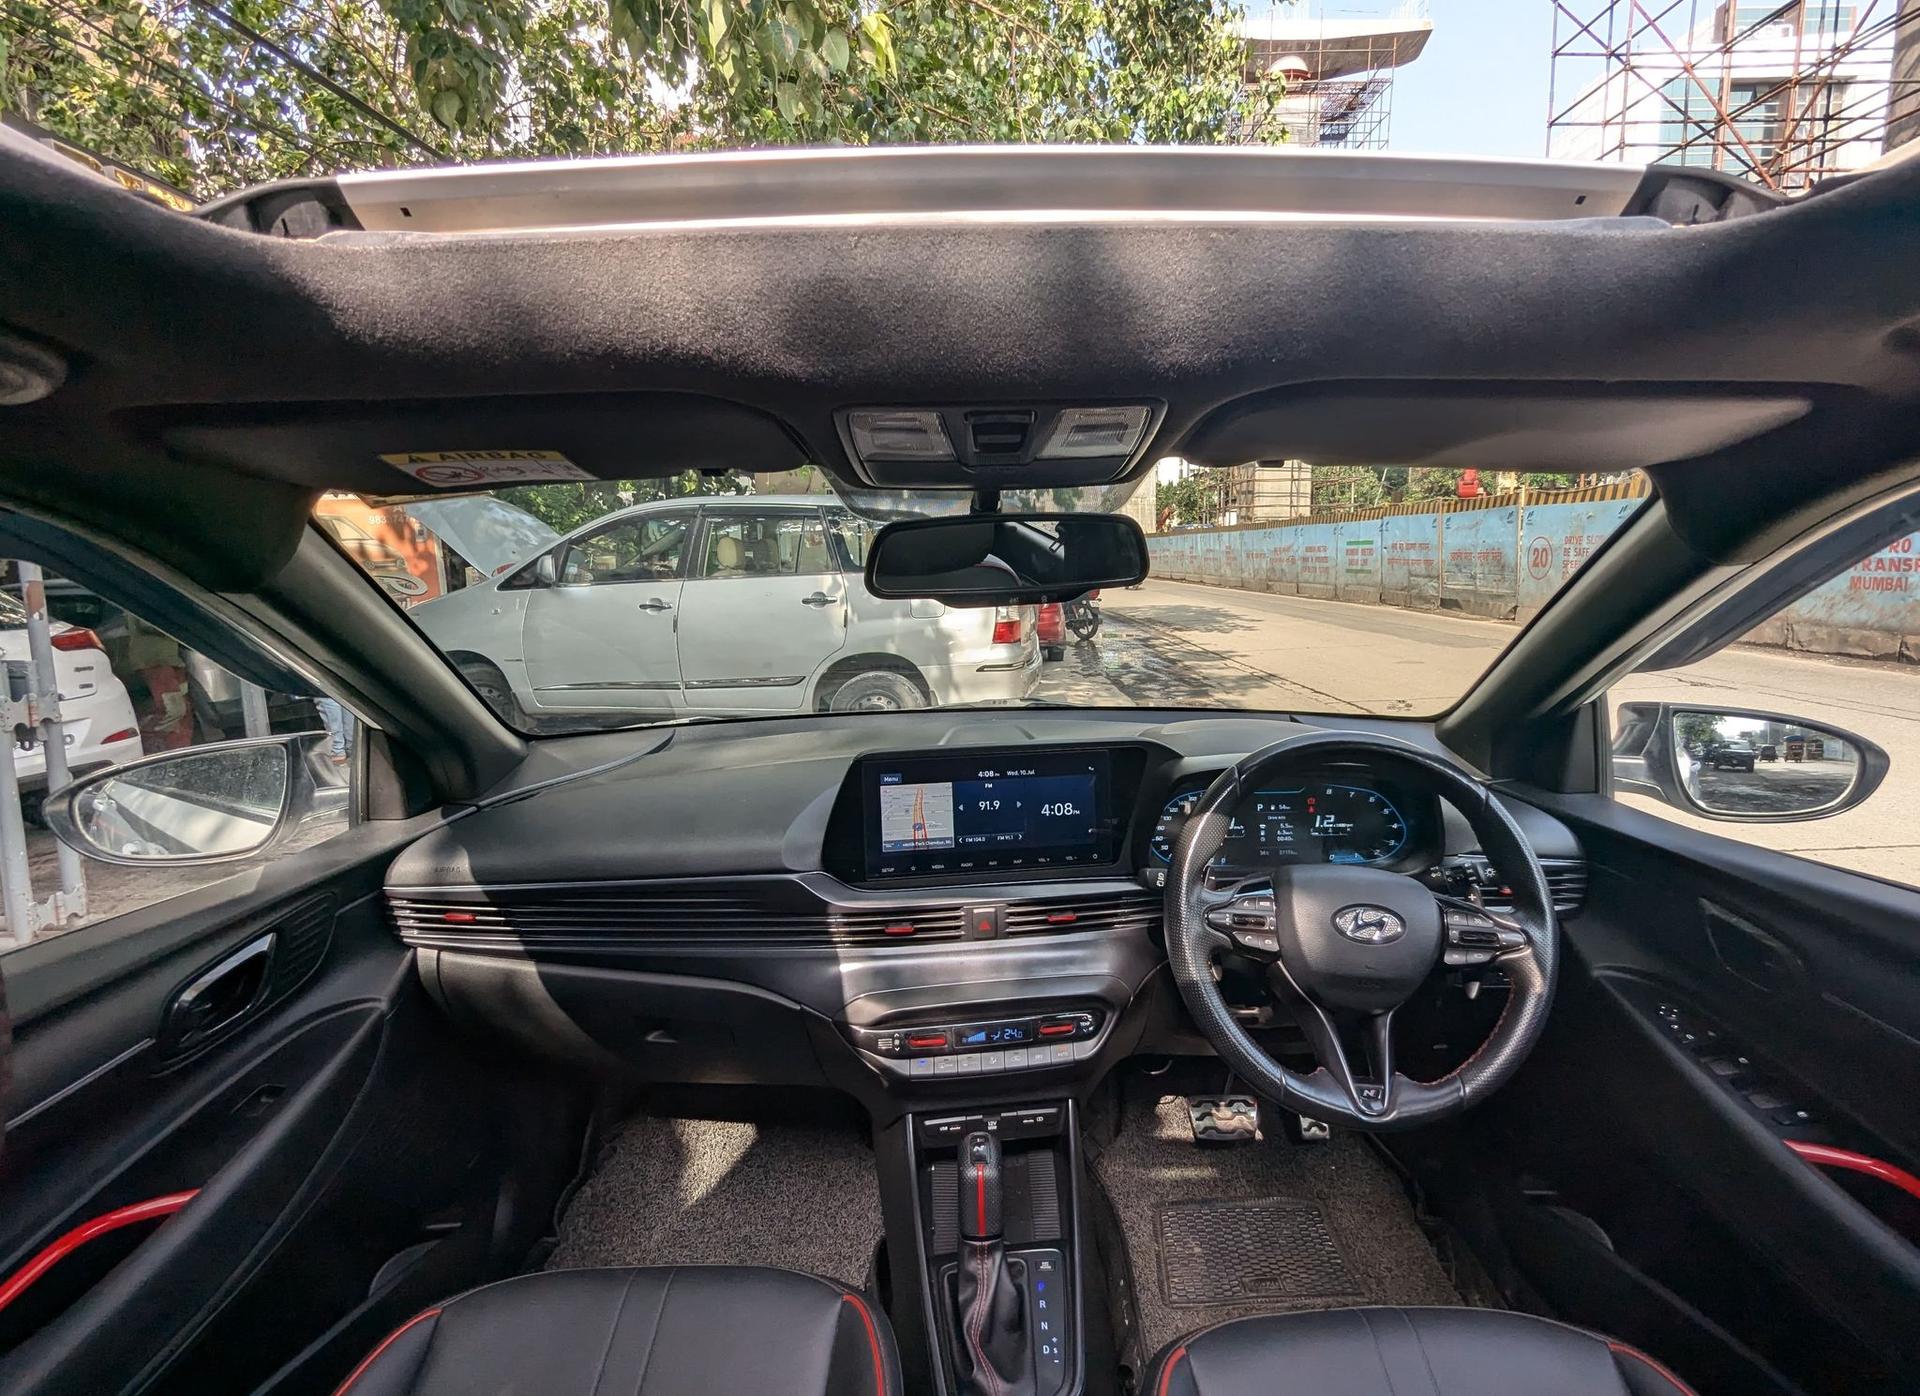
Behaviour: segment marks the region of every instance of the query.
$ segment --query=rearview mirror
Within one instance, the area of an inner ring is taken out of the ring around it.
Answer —
[[[1621,704],[1611,756],[1615,790],[1645,795],[1707,818],[1737,822],[1788,822],[1827,817],[1859,805],[1879,787],[1890,765],[1885,750],[1857,735],[1781,714],[1664,703]]]
[[[232,741],[170,752],[93,773],[48,798],[43,814],[56,837],[88,858],[121,865],[200,865],[232,862],[260,855],[296,829],[321,803],[321,790],[339,787],[338,780],[319,776],[329,738],[325,732]]]
[[[878,531],[869,550],[864,581],[871,595],[893,599],[933,599],[958,607],[1073,601],[1090,590],[1138,585],[1148,574],[1146,539],[1137,523],[1121,514],[1026,514],[1022,515],[976,515],[895,522]]]

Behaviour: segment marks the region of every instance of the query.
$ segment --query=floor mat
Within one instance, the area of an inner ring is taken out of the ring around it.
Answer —
[[[621,1125],[565,1211],[548,1269],[661,1264],[765,1264],[821,1274],[855,1286],[863,1286],[882,1225],[874,1157],[862,1136],[850,1129],[638,1117]]]
[[[1156,1098],[1149,1085],[1130,1084],[1120,1137],[1094,1160],[1095,1171],[1110,1196],[1126,1240],[1149,1354],[1167,1342],[1204,1325],[1245,1314],[1372,1304],[1458,1304],[1462,1303],[1421,1231],[1399,1182],[1360,1136],[1338,1133],[1326,1144],[1296,1145],[1274,1140],[1250,1144],[1195,1147],[1183,1097]]]

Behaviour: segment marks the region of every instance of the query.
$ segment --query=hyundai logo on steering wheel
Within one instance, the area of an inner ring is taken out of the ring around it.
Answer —
[[[1387,944],[1398,940],[1405,934],[1406,924],[1396,912],[1376,906],[1360,904],[1346,907],[1334,913],[1332,920],[1335,929],[1348,939],[1365,944]]]

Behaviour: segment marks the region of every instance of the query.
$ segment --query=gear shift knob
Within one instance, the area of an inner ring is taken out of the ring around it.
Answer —
[[[985,1131],[976,1131],[966,1136],[959,1152],[959,1229],[962,1237],[971,1241],[998,1240],[1002,1233],[1002,1153],[998,1138]]]

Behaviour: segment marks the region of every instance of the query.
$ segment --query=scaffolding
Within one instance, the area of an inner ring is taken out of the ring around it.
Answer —
[[[1279,80],[1285,93],[1265,117],[1235,134],[1243,142],[1268,140],[1273,124],[1284,128],[1291,144],[1354,149],[1383,149],[1388,145],[1394,71],[1419,57],[1433,30],[1423,0],[1384,7],[1361,7],[1301,16],[1292,5],[1245,19],[1235,26],[1245,46],[1242,79],[1249,88]],[[1385,14],[1366,12],[1386,7]]]
[[[1867,165],[1899,141],[1920,98],[1920,0],[1797,0],[1752,4],[1719,0],[1551,0],[1553,15],[1547,153],[1551,157],[1685,165],[1722,171],[1786,193]],[[1890,125],[1904,128],[1891,141]]]

